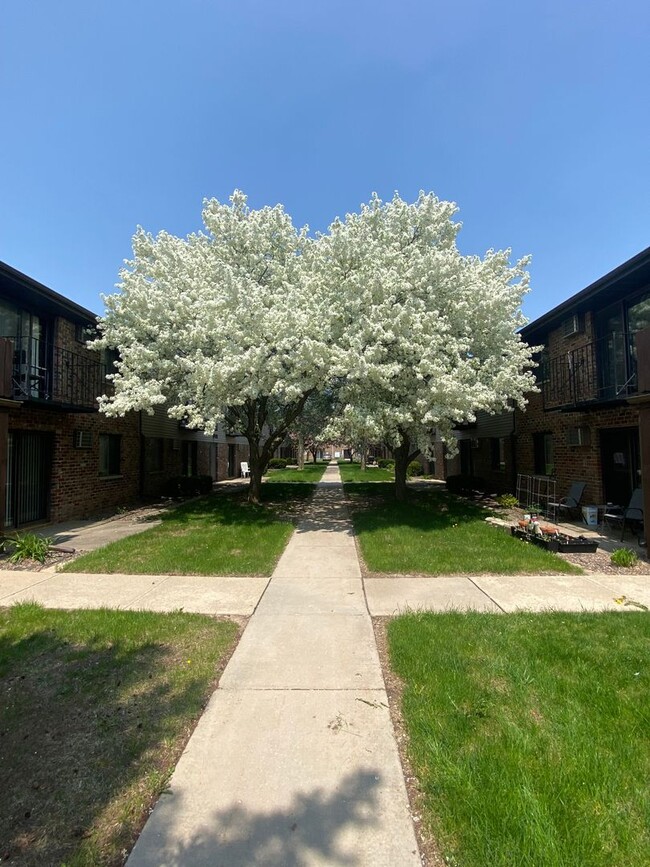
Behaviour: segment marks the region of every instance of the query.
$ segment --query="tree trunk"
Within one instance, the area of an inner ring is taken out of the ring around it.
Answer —
[[[406,487],[408,460],[409,458],[410,444],[408,438],[403,435],[402,441],[399,447],[394,448],[393,452],[395,460],[395,497],[398,502],[405,502],[407,491]]]
[[[304,455],[305,451],[304,440],[304,435],[299,432],[297,440],[297,462],[299,470],[304,470]]]
[[[254,439],[249,439],[249,467],[250,475],[249,479],[248,502],[259,504],[261,500],[262,477],[266,466],[263,461],[260,451],[260,445],[258,440]]]
[[[393,453],[395,460],[395,496],[397,501],[404,502],[407,497],[407,474],[409,463],[416,458],[420,451],[416,448],[413,452],[410,451],[411,445],[409,436],[400,430],[401,442],[399,446],[393,449]]]
[[[317,449],[313,448],[310,451],[313,459],[313,463],[316,464],[317,462]]]
[[[365,472],[367,464],[368,447],[366,443],[363,443],[361,447],[361,470]]]

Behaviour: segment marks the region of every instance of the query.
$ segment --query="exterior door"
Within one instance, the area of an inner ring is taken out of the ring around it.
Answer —
[[[472,440],[468,439],[459,440],[460,463],[461,475],[472,476],[473,474],[473,457]]]
[[[604,496],[606,501],[625,507],[629,502],[633,489],[641,485],[639,437],[637,428],[622,428],[601,431],[600,436]]]
[[[52,437],[48,434],[37,432],[9,432],[8,440],[6,498],[5,527],[16,527],[47,519],[49,508],[50,473],[52,449]]]
[[[229,479],[238,475],[236,468],[236,444],[228,444],[228,467],[227,472]]]

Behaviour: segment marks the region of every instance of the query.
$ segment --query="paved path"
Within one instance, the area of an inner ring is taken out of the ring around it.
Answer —
[[[358,867],[409,867],[420,862],[378,657],[351,530],[343,502],[338,467],[329,466],[304,519],[292,537],[174,773],[168,794],[163,794],[129,858],[128,867],[220,867],[342,865]]]
[[[650,606],[650,582],[646,576],[464,576],[375,578],[362,581],[351,529],[343,503],[337,467],[329,466],[306,515],[293,536],[271,578],[144,575],[90,575],[74,573],[0,571],[0,606],[31,598],[47,606],[69,608],[105,606],[165,611],[179,609],[215,614],[253,615],[231,660],[172,777],[170,791],[161,797],[129,860],[129,867],[240,867],[259,864],[277,867],[415,865],[419,860],[369,615],[390,615],[406,609],[444,610],[451,608],[504,612],[516,610],[625,610],[616,597]],[[92,545],[101,543],[106,531],[128,534],[134,526],[88,527],[85,536]]]

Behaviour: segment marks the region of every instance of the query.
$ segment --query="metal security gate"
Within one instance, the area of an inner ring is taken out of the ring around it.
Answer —
[[[5,526],[12,527],[47,519],[48,515],[50,471],[51,462],[52,442],[51,435],[37,432],[9,432],[8,440],[6,499]]]

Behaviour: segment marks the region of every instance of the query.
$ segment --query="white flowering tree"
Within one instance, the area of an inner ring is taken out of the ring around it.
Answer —
[[[453,221],[457,206],[422,192],[416,202],[408,205],[397,195],[386,204],[375,196],[359,212],[335,221],[317,244],[324,271],[338,292],[339,351],[345,354],[348,375],[342,397],[348,408],[343,414],[372,425],[395,453],[396,498],[405,499],[407,465],[420,451],[429,451],[436,429],[453,450],[452,429],[456,424],[474,420],[476,411],[498,412],[509,408],[511,401],[521,406],[526,392],[533,390],[531,350],[515,331],[523,322],[521,300],[528,288],[527,259],[510,266],[509,251],[488,251],[484,257],[461,255],[455,243],[460,225]]]
[[[169,416],[211,435],[219,422],[247,438],[250,448],[250,501],[259,502],[262,476],[274,452],[301,413],[309,395],[326,384],[330,371],[328,324],[329,307],[313,266],[312,246],[305,229],[297,230],[281,206],[251,210],[243,193],[235,192],[227,205],[214,199],[203,202],[204,231],[181,239],[162,231],[156,238],[140,229],[133,238],[133,258],[122,271],[118,293],[105,298],[106,314],[100,322],[101,338],[95,345],[120,349],[120,359],[114,379],[114,394],[101,398],[100,409],[108,415],[122,415],[131,410],[151,412],[156,405],[164,405]]]

